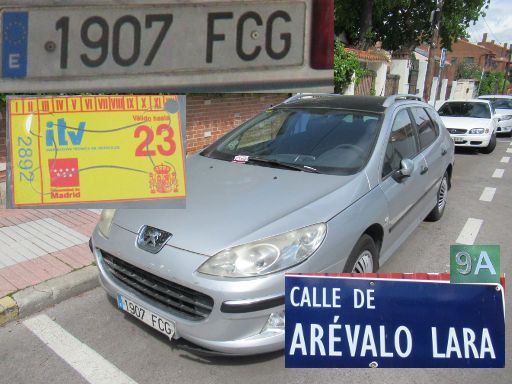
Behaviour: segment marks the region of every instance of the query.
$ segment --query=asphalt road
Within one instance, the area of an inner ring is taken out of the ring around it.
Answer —
[[[387,369],[383,370],[359,369],[284,369],[284,354],[278,353],[263,356],[236,358],[198,356],[169,344],[167,338],[127,315],[120,312],[107,300],[103,289],[99,288],[42,312],[44,321],[35,324],[29,319],[12,323],[0,329],[0,383],[135,383],[245,383],[328,383],[351,382],[410,383],[510,383],[512,375],[512,338],[511,321],[507,325],[506,369]],[[490,156],[468,151],[457,152],[453,183],[444,217],[437,223],[422,223],[410,238],[388,262],[380,268],[382,272],[448,272],[449,246],[455,243],[469,217],[483,221],[474,242],[478,244],[501,244],[501,271],[512,277],[511,263],[512,245],[511,227],[512,205],[512,160],[505,164],[503,157],[512,157],[512,145],[509,138],[499,138],[496,150]],[[479,198],[486,187],[497,189],[491,201],[483,201]],[[96,373],[109,371],[109,378],[98,381]],[[36,335],[39,331],[54,348],[47,347]],[[504,170],[502,178],[493,177],[497,168]],[[506,293],[506,302],[510,304],[510,292]],[[82,359],[84,353],[93,360]],[[92,365],[84,361],[96,361]]]

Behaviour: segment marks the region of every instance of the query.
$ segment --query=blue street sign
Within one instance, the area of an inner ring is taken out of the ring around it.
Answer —
[[[441,51],[440,64],[440,68],[444,68],[446,60],[447,49],[446,48],[442,48]]]
[[[345,277],[287,275],[285,279],[286,289],[285,360],[286,368],[341,367],[431,367],[497,368],[505,365],[505,326],[503,288],[496,284],[453,284],[441,281],[432,281],[355,278]]]
[[[2,25],[2,77],[7,78],[21,78],[26,77],[27,73],[28,19],[28,12],[6,12],[3,14]]]

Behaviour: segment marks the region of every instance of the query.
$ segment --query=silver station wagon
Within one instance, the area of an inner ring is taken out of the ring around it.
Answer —
[[[206,352],[243,355],[263,353],[284,348],[284,272],[375,272],[397,249],[424,219],[439,220],[445,209],[454,159],[454,144],[435,110],[415,96],[365,97],[330,95],[298,95],[258,115],[227,134],[200,153],[187,158],[187,192],[186,209],[130,209],[104,210],[91,239],[91,247],[96,258],[102,284],[120,308],[175,340],[186,340],[185,344]]]

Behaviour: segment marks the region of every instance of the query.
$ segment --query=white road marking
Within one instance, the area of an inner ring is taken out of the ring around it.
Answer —
[[[512,148],[509,148],[505,151],[508,153],[512,153]]]
[[[504,173],[504,169],[495,169],[495,170],[492,176],[494,178],[502,178]]]
[[[42,314],[33,317],[24,321],[23,324],[32,332],[62,359],[74,369],[91,384],[109,384],[113,383],[126,384],[137,384],[137,383],[91,348],[77,339],[49,318],[47,315]]]
[[[465,224],[456,241],[457,243],[462,244],[473,245],[482,224],[483,220],[471,218],[468,218]]]
[[[487,202],[491,202],[492,201],[496,191],[496,188],[486,187],[485,187],[479,199],[479,200]]]
[[[509,156],[505,156],[501,158],[501,162],[504,163],[509,163],[510,159],[510,157]]]

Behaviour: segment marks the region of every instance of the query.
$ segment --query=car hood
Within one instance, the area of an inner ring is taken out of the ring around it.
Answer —
[[[138,232],[141,226],[148,225],[170,232],[172,236],[167,245],[206,255],[213,255],[226,248],[282,233],[316,223],[325,222],[343,210],[370,190],[368,180],[364,171],[351,176],[326,175],[245,164],[237,164],[196,155],[187,159],[187,196],[185,209],[118,209],[114,218],[114,224],[133,232]]]
[[[512,115],[512,109],[496,109],[496,111],[495,109],[496,115]]]
[[[461,117],[457,117],[441,116],[444,125],[448,128],[468,129],[467,130],[474,128],[489,128],[491,123],[491,119],[479,118]]]

